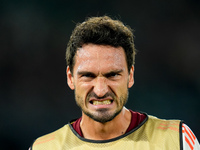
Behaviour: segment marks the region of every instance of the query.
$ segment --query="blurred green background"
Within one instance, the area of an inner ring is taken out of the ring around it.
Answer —
[[[136,57],[135,72],[135,85],[130,90],[129,100],[127,104],[127,108],[135,110],[143,111],[160,118],[184,120],[192,129],[198,138],[200,138],[200,132],[199,128],[200,120],[200,26],[200,0],[142,0],[138,1],[130,0],[81,0],[46,0],[42,1],[36,0],[1,0],[0,3],[0,109],[0,149],[13,150],[18,150],[27,149],[37,137],[55,130],[61,127],[69,121],[78,117],[81,115],[79,108],[75,104],[73,91],[69,89],[66,83],[66,78],[65,71],[66,67],[65,58],[65,49],[71,33],[76,23],[84,21],[85,17],[107,15],[121,20],[130,26],[135,30],[135,43],[138,53]]]

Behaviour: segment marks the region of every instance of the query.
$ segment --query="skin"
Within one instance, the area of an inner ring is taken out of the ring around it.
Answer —
[[[67,68],[67,81],[70,88],[75,91],[76,102],[82,110],[82,118],[80,126],[83,134],[85,138],[95,140],[105,140],[117,137],[125,133],[130,123],[131,119],[131,113],[124,106],[127,100],[128,96],[128,89],[134,84],[134,80],[133,76],[134,72],[134,67],[132,67],[129,74],[128,71],[125,53],[122,47],[114,47],[107,45],[84,44],[77,52],[75,58],[75,63],[73,71],[73,76],[68,66]],[[104,101],[107,100],[110,104],[102,104],[94,105],[94,101]]]

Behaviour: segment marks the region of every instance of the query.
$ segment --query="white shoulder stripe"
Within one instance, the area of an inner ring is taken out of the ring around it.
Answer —
[[[196,137],[190,128],[185,124],[182,125],[182,129],[183,145],[183,150],[200,150],[200,146],[198,141]]]

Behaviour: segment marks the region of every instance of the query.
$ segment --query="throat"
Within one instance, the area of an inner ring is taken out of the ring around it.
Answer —
[[[131,118],[131,114],[123,108],[123,109],[119,115],[117,116],[111,121],[104,123],[102,123],[95,121],[89,117],[87,115],[83,114],[83,117],[80,123],[80,127],[82,131],[83,137],[87,139],[98,140],[107,140],[118,137],[126,133],[127,130],[130,123]]]

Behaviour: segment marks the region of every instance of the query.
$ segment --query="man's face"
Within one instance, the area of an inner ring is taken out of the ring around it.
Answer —
[[[126,60],[125,53],[122,47],[114,47],[106,45],[84,44],[77,52],[75,58],[75,64],[73,70],[73,76],[68,67],[67,70],[68,84],[71,89],[75,90],[75,96],[77,105],[82,109],[83,115],[86,115],[96,121],[103,123],[107,122],[113,119],[116,115],[120,113],[127,100],[128,96],[128,89],[132,86],[134,82],[133,77],[134,68],[132,67],[129,74],[128,72]]]

